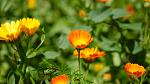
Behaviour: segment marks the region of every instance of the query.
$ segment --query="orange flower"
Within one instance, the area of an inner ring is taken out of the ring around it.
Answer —
[[[86,59],[84,60],[87,62],[91,62],[95,60],[97,58],[102,57],[106,54],[104,53],[106,52],[100,51],[96,48],[86,48],[80,51],[80,58]],[[78,56],[78,53],[76,49],[74,52],[75,57],[76,56]]]
[[[81,17],[85,17],[86,16],[86,12],[85,11],[81,9],[79,12],[79,16]]]
[[[38,20],[34,18],[24,18],[20,20],[21,24],[21,30],[25,32],[27,35],[31,35],[35,33],[39,27],[40,25],[40,24],[39,20]]]
[[[134,76],[138,77],[142,76],[145,72],[145,71],[144,67],[137,64],[127,63],[125,66],[125,70],[129,76],[132,75],[136,75]]]
[[[18,21],[14,22],[16,21],[12,21],[9,23],[7,22],[3,24],[1,24],[0,31],[0,40],[11,41],[15,40],[19,37],[20,33],[20,22]]]
[[[103,2],[104,3],[112,1],[110,0],[95,0],[98,2]]]
[[[129,14],[133,16],[135,13],[135,12],[134,8],[132,4],[129,4],[127,7],[127,12],[128,10]]]
[[[150,0],[143,0],[146,2],[150,2]]]
[[[106,81],[107,81],[111,80],[112,76],[112,74],[110,73],[106,73],[103,75],[103,79]]]
[[[63,75],[57,76],[53,78],[52,77],[51,84],[67,84],[68,80],[68,76],[64,74]]]
[[[75,48],[79,48],[80,49],[84,48],[89,45],[89,42],[90,44],[93,40],[93,39],[88,31],[82,30],[75,30],[71,31],[71,32],[68,37],[68,38],[70,42]]]

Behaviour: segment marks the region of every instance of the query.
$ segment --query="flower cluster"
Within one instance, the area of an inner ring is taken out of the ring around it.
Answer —
[[[105,52],[101,51],[100,51],[96,48],[85,48],[93,41],[93,37],[91,37],[90,33],[88,31],[84,30],[75,30],[71,31],[71,32],[68,37],[69,40],[73,47],[77,48],[77,49],[81,49],[80,52],[80,58],[82,58],[87,62],[92,62],[97,58],[101,57],[105,55]],[[74,52],[75,57],[76,56],[78,56],[79,52],[76,50]]]
[[[144,67],[137,64],[127,63],[125,66],[125,70],[129,76],[134,75],[137,77],[138,77],[142,76],[145,72],[145,71]]]
[[[11,41],[12,41],[16,40],[19,36],[21,32],[25,32],[27,35],[31,35],[35,33],[39,27],[40,26],[40,22],[38,20],[33,18],[34,19],[30,18],[26,18],[26,20],[24,17],[23,19],[15,21],[8,22],[1,24],[0,29],[0,40]]]

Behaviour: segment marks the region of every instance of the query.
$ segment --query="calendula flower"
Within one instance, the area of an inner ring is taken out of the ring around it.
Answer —
[[[82,58],[87,62],[92,62],[97,58],[102,57],[106,54],[105,53],[104,51],[100,51],[96,48],[86,48],[80,51],[80,58]],[[78,52],[76,49],[74,52],[75,57],[76,56],[78,56]]]
[[[68,37],[70,43],[76,48],[80,49],[84,48],[90,44],[93,40],[93,39],[88,31],[82,30],[75,30],[71,31],[71,32]]]
[[[110,73],[106,73],[103,75],[103,79],[106,81],[107,81],[111,80],[112,76],[112,74]]]
[[[125,66],[125,70],[129,76],[132,75],[136,75],[134,76],[138,77],[142,76],[145,72],[145,71],[144,67],[137,64],[127,63]]]
[[[98,63],[94,64],[94,70],[97,72],[103,69],[104,68],[104,64],[102,63]]]
[[[24,18],[20,20],[21,26],[21,30],[27,34],[27,35],[31,35],[35,33],[39,27],[40,25],[40,24],[39,20],[38,20],[34,18]]]
[[[150,2],[150,0],[143,0],[146,2]]]
[[[105,2],[110,2],[112,0],[95,0],[98,2],[107,3]]]
[[[36,7],[37,0],[27,0],[27,5],[29,9],[35,9]]]
[[[52,77],[51,84],[67,84],[68,80],[69,80],[67,75],[64,74],[64,75],[57,76],[53,78]]]
[[[85,17],[86,15],[86,13],[82,8],[79,12],[79,16],[81,17]]]
[[[14,22],[16,21],[14,21],[9,22],[11,23],[7,22],[3,24],[1,24],[0,31],[0,40],[11,41],[13,41],[17,39],[20,34],[20,22],[18,21]]]
[[[132,4],[129,4],[127,7],[127,12],[128,10],[129,14],[133,16],[135,13],[135,12],[134,8]]]

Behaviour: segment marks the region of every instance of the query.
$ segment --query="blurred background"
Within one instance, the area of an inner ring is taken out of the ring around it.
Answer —
[[[63,74],[61,73],[69,74],[73,78],[80,78],[76,72],[78,66],[77,59],[73,54],[74,49],[70,44],[68,40],[68,35],[71,30],[80,29],[86,30],[90,32],[94,38],[94,40],[90,46],[95,47],[106,52],[106,55],[102,58],[97,59],[95,62],[91,63],[88,76],[89,82],[84,84],[129,84],[129,79],[127,75],[124,70],[124,64],[130,62],[139,64],[145,67],[148,72],[150,63],[150,34],[149,23],[148,23],[150,19],[148,7],[144,7],[144,1],[142,0],[94,0],[0,0],[0,24],[11,21],[29,17],[32,18],[37,18],[41,23],[40,27],[36,34],[30,37],[30,43],[26,45],[25,41],[21,41],[24,46],[29,45],[28,51],[26,55],[28,59],[28,64],[26,78],[21,78],[18,71],[14,68],[18,66],[14,62],[14,51],[11,46],[8,42],[0,41],[0,84],[18,84],[16,83],[23,84],[19,81],[24,80],[27,82],[25,84],[49,84],[50,79],[58,74]],[[43,31],[45,36],[44,42],[40,48],[36,52],[28,54],[30,51],[38,46],[41,40],[41,31]],[[150,84],[150,74],[147,72],[146,77],[144,84]],[[82,61],[82,71],[84,72],[86,68],[86,64]],[[59,72],[55,71],[55,68],[59,69]]]

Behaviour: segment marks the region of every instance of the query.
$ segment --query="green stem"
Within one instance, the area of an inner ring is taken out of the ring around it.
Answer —
[[[90,63],[87,64],[86,73],[86,80],[88,80],[88,75],[89,71]]]
[[[78,53],[78,62],[79,72],[80,74],[80,49],[77,49]]]

